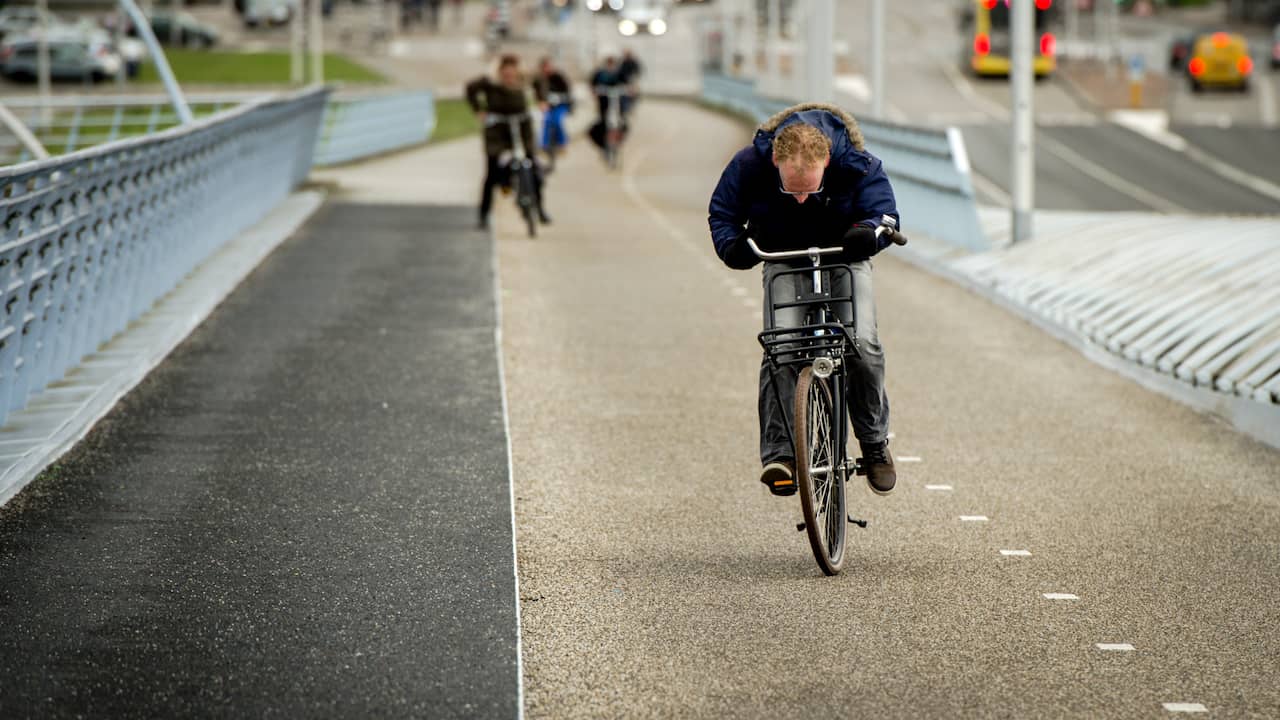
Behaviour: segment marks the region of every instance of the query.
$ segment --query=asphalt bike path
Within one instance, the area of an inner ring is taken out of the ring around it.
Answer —
[[[706,228],[706,201],[725,162],[750,136],[739,124],[684,103],[641,102],[619,173],[608,173],[592,148],[579,139],[549,183],[549,207],[557,223],[529,241],[507,202],[496,217],[514,467],[527,715],[531,717],[806,717],[861,714],[879,717],[1155,717],[1201,705],[1218,716],[1269,716],[1280,712],[1280,692],[1274,682],[1280,624],[1274,606],[1280,531],[1280,454],[1105,370],[1005,311],[886,254],[874,262],[881,335],[886,349],[900,487],[884,499],[855,484],[850,494],[853,511],[870,522],[868,530],[851,528],[850,558],[840,577],[823,578],[796,523],[801,517],[797,498],[773,498],[757,481],[755,398],[760,317],[760,273],[727,271],[714,259]]]
[[[474,208],[329,203],[267,260],[78,446],[0,512],[0,717],[515,717],[520,706],[509,475],[496,338],[491,241],[474,230]]]

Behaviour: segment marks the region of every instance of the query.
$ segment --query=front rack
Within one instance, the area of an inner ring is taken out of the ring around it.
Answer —
[[[846,354],[857,354],[856,338],[851,328],[839,323],[818,324],[768,330],[759,333],[758,340],[772,364],[781,365],[806,364],[819,357],[839,357]]]

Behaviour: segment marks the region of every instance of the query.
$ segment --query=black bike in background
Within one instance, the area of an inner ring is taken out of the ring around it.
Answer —
[[[514,192],[517,205],[526,224],[529,238],[535,237],[538,221],[537,211],[538,207],[536,177],[538,170],[535,161],[524,145],[521,122],[528,117],[528,113],[489,113],[484,120],[486,125],[506,124],[513,145],[509,157],[500,160],[500,164],[507,169],[507,181],[502,188]]]

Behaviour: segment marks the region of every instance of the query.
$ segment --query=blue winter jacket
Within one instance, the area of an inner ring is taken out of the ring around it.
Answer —
[[[813,246],[838,246],[844,233],[856,224],[877,225],[883,214],[898,218],[893,190],[880,160],[865,150],[861,132],[853,117],[836,106],[812,103],[794,106],[775,115],[760,126],[751,145],[736,153],[722,174],[709,204],[709,225],[715,249],[721,260],[746,229],[764,251],[801,249]],[[823,176],[823,192],[800,203],[780,191],[781,178],[772,161],[773,140],[776,131],[799,121],[817,127],[832,141],[831,160]],[[878,250],[890,242],[886,235]]]

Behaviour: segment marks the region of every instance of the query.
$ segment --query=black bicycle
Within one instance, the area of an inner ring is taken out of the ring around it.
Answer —
[[[772,268],[764,288],[765,328],[758,336],[769,366],[774,397],[778,399],[778,374],[784,367],[798,369],[791,423],[786,427],[793,446],[803,517],[796,529],[805,530],[819,568],[828,576],[839,573],[845,561],[847,525],[851,523],[866,528],[866,521],[855,519],[849,512],[846,486],[849,476],[866,474],[861,458],[850,459],[847,454],[848,426],[846,400],[849,360],[859,354],[854,311],[853,272],[848,264],[822,264],[822,256],[843,252],[843,247],[811,248],[796,251],[764,252],[749,238],[750,247],[761,259],[772,261],[810,260],[811,266]],[[895,244],[904,245],[908,239],[897,232],[895,218],[885,215],[875,231],[877,237],[890,232]],[[800,325],[778,325],[778,312],[795,308],[804,314]],[[787,287],[804,288],[776,298],[773,286],[779,278],[801,279]],[[836,287],[849,288],[847,293],[835,293]]]
[[[509,186],[514,193],[517,204],[526,223],[529,238],[536,237],[538,218],[538,207],[536,177],[538,170],[535,161],[524,145],[524,137],[521,131],[521,122],[528,117],[528,113],[489,113],[485,120],[486,124],[506,123],[512,143],[511,157],[506,162]]]

